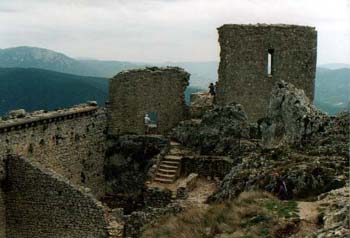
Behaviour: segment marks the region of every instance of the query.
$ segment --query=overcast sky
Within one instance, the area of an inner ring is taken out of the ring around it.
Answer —
[[[102,59],[137,61],[204,61],[219,60],[219,46],[217,42],[217,32],[216,28],[225,23],[281,23],[307,25],[315,26],[318,32],[318,64],[334,62],[350,64],[350,0],[99,0],[0,0],[0,48],[4,48],[25,45],[46,48],[61,52],[73,57],[86,57]]]

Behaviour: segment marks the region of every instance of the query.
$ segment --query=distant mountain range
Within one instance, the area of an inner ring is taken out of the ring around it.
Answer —
[[[192,91],[207,90],[208,83],[217,81],[217,74],[218,62],[169,62],[153,64],[118,61],[105,61],[86,59],[75,59],[54,51],[40,48],[22,46],[0,50],[0,115],[11,109],[22,108],[29,110],[46,109],[50,110],[61,107],[66,107],[89,100],[97,100],[101,105],[107,100],[108,80],[122,70],[137,68],[154,65],[159,66],[179,66],[191,73],[190,87],[186,92],[187,102]],[[327,64],[317,68],[315,105],[321,109],[331,114],[346,109],[350,93],[350,66],[345,64]]]
[[[89,100],[97,100],[102,106],[107,99],[108,80],[104,78],[100,78],[72,75],[58,72],[32,68],[25,69],[23,68],[0,68],[0,116],[11,110],[21,108],[23,108],[28,111],[41,110],[53,110],[55,109],[69,107],[73,105],[83,103]]]
[[[334,114],[340,111],[348,109],[349,104],[350,100],[350,68],[342,68],[335,70],[326,69],[322,68],[318,68],[316,74],[315,97],[314,103],[317,107],[326,112],[330,114]]]
[[[350,68],[350,64],[334,63],[330,63],[332,64],[322,64],[317,67],[322,68],[329,69],[333,70],[346,68]]]
[[[127,62],[117,61],[82,60],[74,59],[61,53],[46,49],[33,47],[22,46],[22,47],[9,48],[0,50],[0,67],[34,68],[38,68],[60,72],[64,73],[73,74],[84,76],[103,77],[111,78],[112,77],[122,70],[127,69],[140,67],[140,65]]]
[[[65,73],[86,76],[109,78],[113,77],[122,70],[138,68],[148,66],[177,66],[185,68],[187,71],[191,72],[191,85],[198,87],[202,85],[207,85],[209,82],[216,81],[218,62],[180,62],[152,63],[139,63],[119,61],[107,61],[87,59],[75,59],[67,56],[61,53],[46,49],[33,47],[21,46],[22,47],[17,47],[0,50],[0,67],[37,68],[55,71]]]
[[[53,110],[61,108],[65,108],[92,100],[97,101],[99,105],[103,106],[108,99],[108,79],[95,77],[81,76],[34,68],[0,68],[0,116],[5,114],[10,110],[22,108],[27,111],[44,110]],[[185,93],[186,101],[189,102],[190,94],[201,90],[194,87],[188,87]]]

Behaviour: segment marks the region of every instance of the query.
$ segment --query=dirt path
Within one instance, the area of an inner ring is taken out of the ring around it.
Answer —
[[[300,219],[303,220],[307,221],[311,223],[315,223],[317,222],[318,212],[318,203],[316,202],[298,202],[298,205],[300,213]]]
[[[207,179],[203,178],[199,178],[196,182],[196,187],[191,191],[187,194],[189,195],[187,199],[182,201],[182,205],[186,207],[200,207],[205,209],[209,206],[206,202],[208,197],[217,189],[217,183],[214,181],[208,181]]]
[[[307,202],[299,201],[298,204],[300,220],[300,228],[298,232],[294,235],[291,237],[296,238],[303,238],[317,231],[318,227],[317,223],[318,217],[319,211],[318,213],[318,208],[319,204],[316,202]]]

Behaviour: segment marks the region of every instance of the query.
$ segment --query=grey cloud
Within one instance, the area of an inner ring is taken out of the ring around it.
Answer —
[[[0,0],[0,9],[14,10],[0,15],[0,22],[11,22],[11,24],[2,24],[0,31],[0,47],[3,48],[19,44],[45,47],[66,53],[73,56],[91,57],[105,59],[118,59],[143,61],[218,60],[219,51],[216,27],[226,23],[254,23],[258,22],[275,23],[302,24],[316,26],[319,31],[319,62],[336,61],[350,62],[350,56],[346,56],[343,49],[349,49],[349,36],[345,36],[347,22],[346,13],[346,0],[336,0],[331,5],[329,0],[310,0],[306,1],[296,0],[251,0],[247,1],[235,0],[101,0]]]

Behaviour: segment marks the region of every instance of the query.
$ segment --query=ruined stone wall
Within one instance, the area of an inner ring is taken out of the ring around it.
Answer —
[[[94,199],[93,195],[85,191],[84,188],[74,186],[66,179],[61,176],[43,168],[37,163],[21,157],[13,157],[8,160],[8,173],[5,185],[5,189],[7,224],[7,238],[61,238],[65,237],[74,238],[99,238],[108,237],[108,222],[105,217],[105,212],[101,203]]]
[[[104,195],[104,178],[103,171],[105,147],[106,113],[101,109],[101,110],[94,106],[82,106],[60,111],[30,115],[26,118],[19,118],[0,122],[0,177],[4,177],[4,166],[3,162],[7,155],[22,155],[47,167],[64,176],[74,184],[82,185],[91,189],[94,194],[99,197]]]
[[[221,179],[228,173],[229,173],[233,166],[233,161],[227,157],[221,156],[201,156],[193,158],[184,157],[181,162],[181,172],[182,176],[187,176],[192,173],[196,173],[200,176],[208,177],[217,177]]]
[[[5,201],[4,195],[3,193],[1,185],[0,187],[0,238],[6,238],[6,218]]]
[[[219,72],[219,79],[217,85],[217,93],[216,104],[224,105],[234,101],[243,105],[248,115],[250,121],[254,121],[265,116],[266,114],[270,93],[275,82],[282,80],[293,83],[297,87],[304,90],[307,96],[312,100],[314,96],[314,82],[316,65],[317,45],[317,33],[315,28],[311,27],[291,25],[269,25],[260,24],[256,25],[224,25],[218,29],[219,35],[219,42],[221,47]],[[271,61],[271,74],[268,74],[268,53],[270,52],[272,56]]]
[[[187,112],[187,108],[185,103],[184,92],[188,84],[189,74],[183,70],[175,67],[159,68],[149,68],[136,70],[124,71],[120,73],[110,80],[109,94],[110,100],[110,106],[108,123],[109,131],[108,133],[113,135],[130,134],[145,134],[144,116],[147,113],[153,112],[157,114],[158,124],[157,133],[162,134],[172,128],[180,121],[185,119]]]

